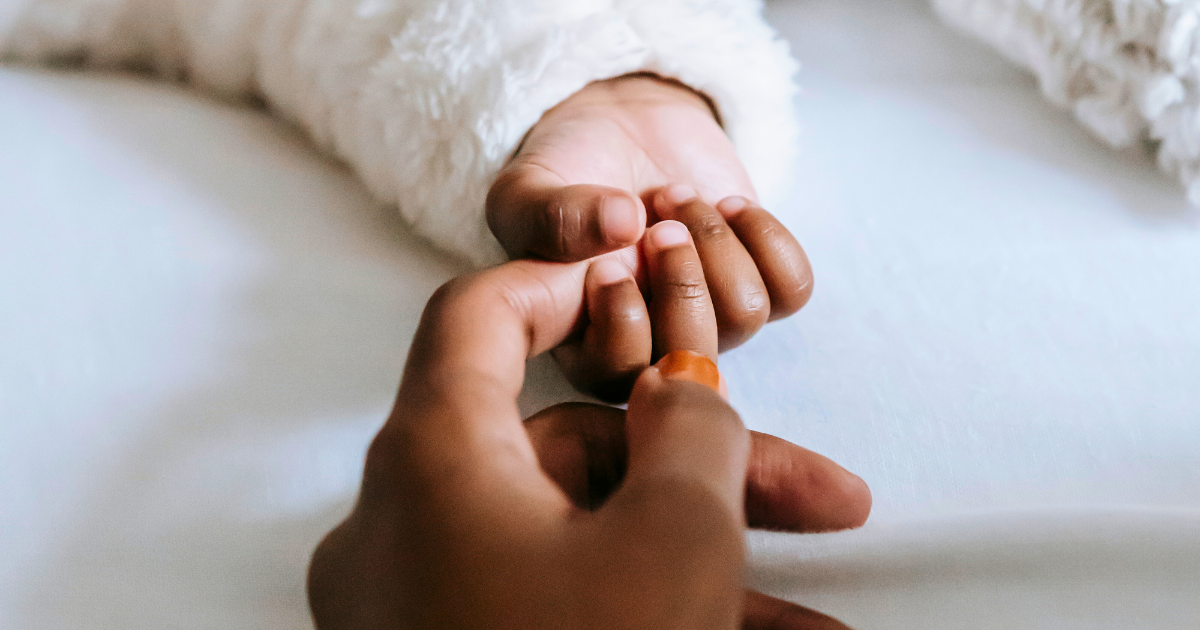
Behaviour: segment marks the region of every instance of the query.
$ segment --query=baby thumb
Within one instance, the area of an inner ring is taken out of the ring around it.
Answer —
[[[630,192],[605,186],[581,184],[568,186],[556,175],[538,167],[522,166],[511,169],[500,176],[489,193],[486,206],[486,215],[491,231],[513,259],[534,256],[555,261],[570,262],[583,260],[630,246],[639,240],[646,224],[646,213],[641,201]]]

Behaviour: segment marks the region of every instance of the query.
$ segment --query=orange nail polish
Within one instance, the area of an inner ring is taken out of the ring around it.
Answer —
[[[722,389],[722,379],[716,364],[705,355],[691,351],[682,350],[672,352],[663,357],[656,366],[664,378],[671,379],[687,380],[706,386],[723,395]]]

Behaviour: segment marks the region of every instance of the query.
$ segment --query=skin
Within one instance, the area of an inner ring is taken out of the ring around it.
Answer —
[[[732,197],[714,207],[696,196],[683,195],[677,202],[669,190],[655,195],[665,218],[655,226],[686,228],[675,238],[688,240],[694,247],[686,253],[674,252],[666,263],[678,271],[672,274],[654,274],[657,258],[651,255],[656,245],[648,238],[640,242],[639,269],[651,272],[643,282],[647,301],[645,306],[635,283],[605,285],[597,280],[587,284],[587,320],[597,325],[587,335],[574,337],[553,353],[570,381],[581,389],[613,403],[627,399],[635,377],[664,354],[667,347],[688,346],[712,357],[748,339],[768,321],[785,317],[800,309],[811,294],[812,279],[808,261],[798,243],[772,215],[744,198]],[[714,311],[710,330],[694,324],[685,316],[679,326],[674,311],[681,304],[689,304],[691,309]],[[610,276],[632,273],[618,256],[609,256],[596,266]],[[654,334],[646,337],[651,321],[655,321]]]
[[[683,350],[716,355],[716,315],[702,279],[694,291],[658,293],[651,324],[589,323],[590,308],[624,313],[640,295],[629,274],[613,274],[599,263],[565,264],[519,261],[450,282],[432,297],[413,342],[393,413],[369,449],[360,497],[351,515],[318,546],[309,573],[309,596],[316,624],[323,630],[382,628],[444,629],[657,628],[783,630],[845,628],[833,618],[742,588],[746,525],[794,531],[823,531],[861,525],[870,509],[870,493],[861,480],[824,457],[778,439],[747,431],[735,411],[710,387],[651,366],[638,376],[626,411],[589,403],[554,406],[523,422],[516,405],[527,358],[557,346],[581,328],[597,349],[628,344],[661,353]],[[697,272],[700,256],[682,225],[667,221],[649,231],[645,252],[651,286],[682,286]]]
[[[796,239],[768,212],[757,205],[757,197],[746,172],[707,98],[679,84],[643,74],[593,83],[543,115],[494,184],[488,197],[487,218],[494,234],[513,258],[536,258],[565,262],[580,261],[606,254],[622,262],[642,282],[645,275],[638,246],[647,226],[669,219],[681,221],[692,234],[716,314],[719,352],[737,347],[755,334],[766,322],[791,315],[806,303],[813,287],[810,264]],[[595,377],[609,367],[583,368],[567,359],[569,373],[577,375],[576,384],[607,399],[622,399],[629,394],[630,379],[621,384]],[[668,290],[690,291],[686,286]]]

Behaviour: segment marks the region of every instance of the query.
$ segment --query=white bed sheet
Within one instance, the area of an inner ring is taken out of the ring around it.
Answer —
[[[860,532],[818,536],[754,535],[753,583],[867,628],[1197,628],[1200,617],[1200,217],[1144,152],[1108,150],[1041,98],[1033,82],[982,47],[945,30],[918,0],[807,0],[770,5],[769,12],[804,62],[805,151],[792,202],[776,210],[807,246],[819,282],[811,305],[722,359],[734,401],[750,425],[824,452],[869,480],[876,500],[872,522]],[[0,68],[0,629],[307,628],[303,569],[313,544],[349,509],[365,446],[389,407],[415,321],[430,292],[460,269],[413,239],[389,212],[371,203],[349,173],[314,153],[296,133],[266,117],[132,78]],[[523,407],[530,411],[570,395],[550,364],[535,361]]]

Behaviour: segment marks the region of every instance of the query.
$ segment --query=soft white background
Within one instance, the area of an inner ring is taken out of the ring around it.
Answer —
[[[868,628],[1200,628],[1200,215],[1145,153],[1109,151],[1041,98],[1032,80],[938,23],[920,0],[805,0],[771,5],[769,13],[803,62],[804,154],[791,203],[775,210],[803,241],[817,270],[817,292],[803,314],[769,328],[721,362],[735,403],[749,424],[825,453],[868,479],[876,499],[873,521],[861,532],[820,536],[754,535],[754,583]],[[135,78],[0,69],[0,629],[303,628],[309,624],[302,591],[307,554],[353,499],[365,445],[388,410],[409,340],[427,295],[461,269],[413,239],[389,211],[372,204],[350,174],[314,153],[298,134],[261,113],[245,111]],[[530,411],[569,395],[551,365],[535,361],[524,407]]]

